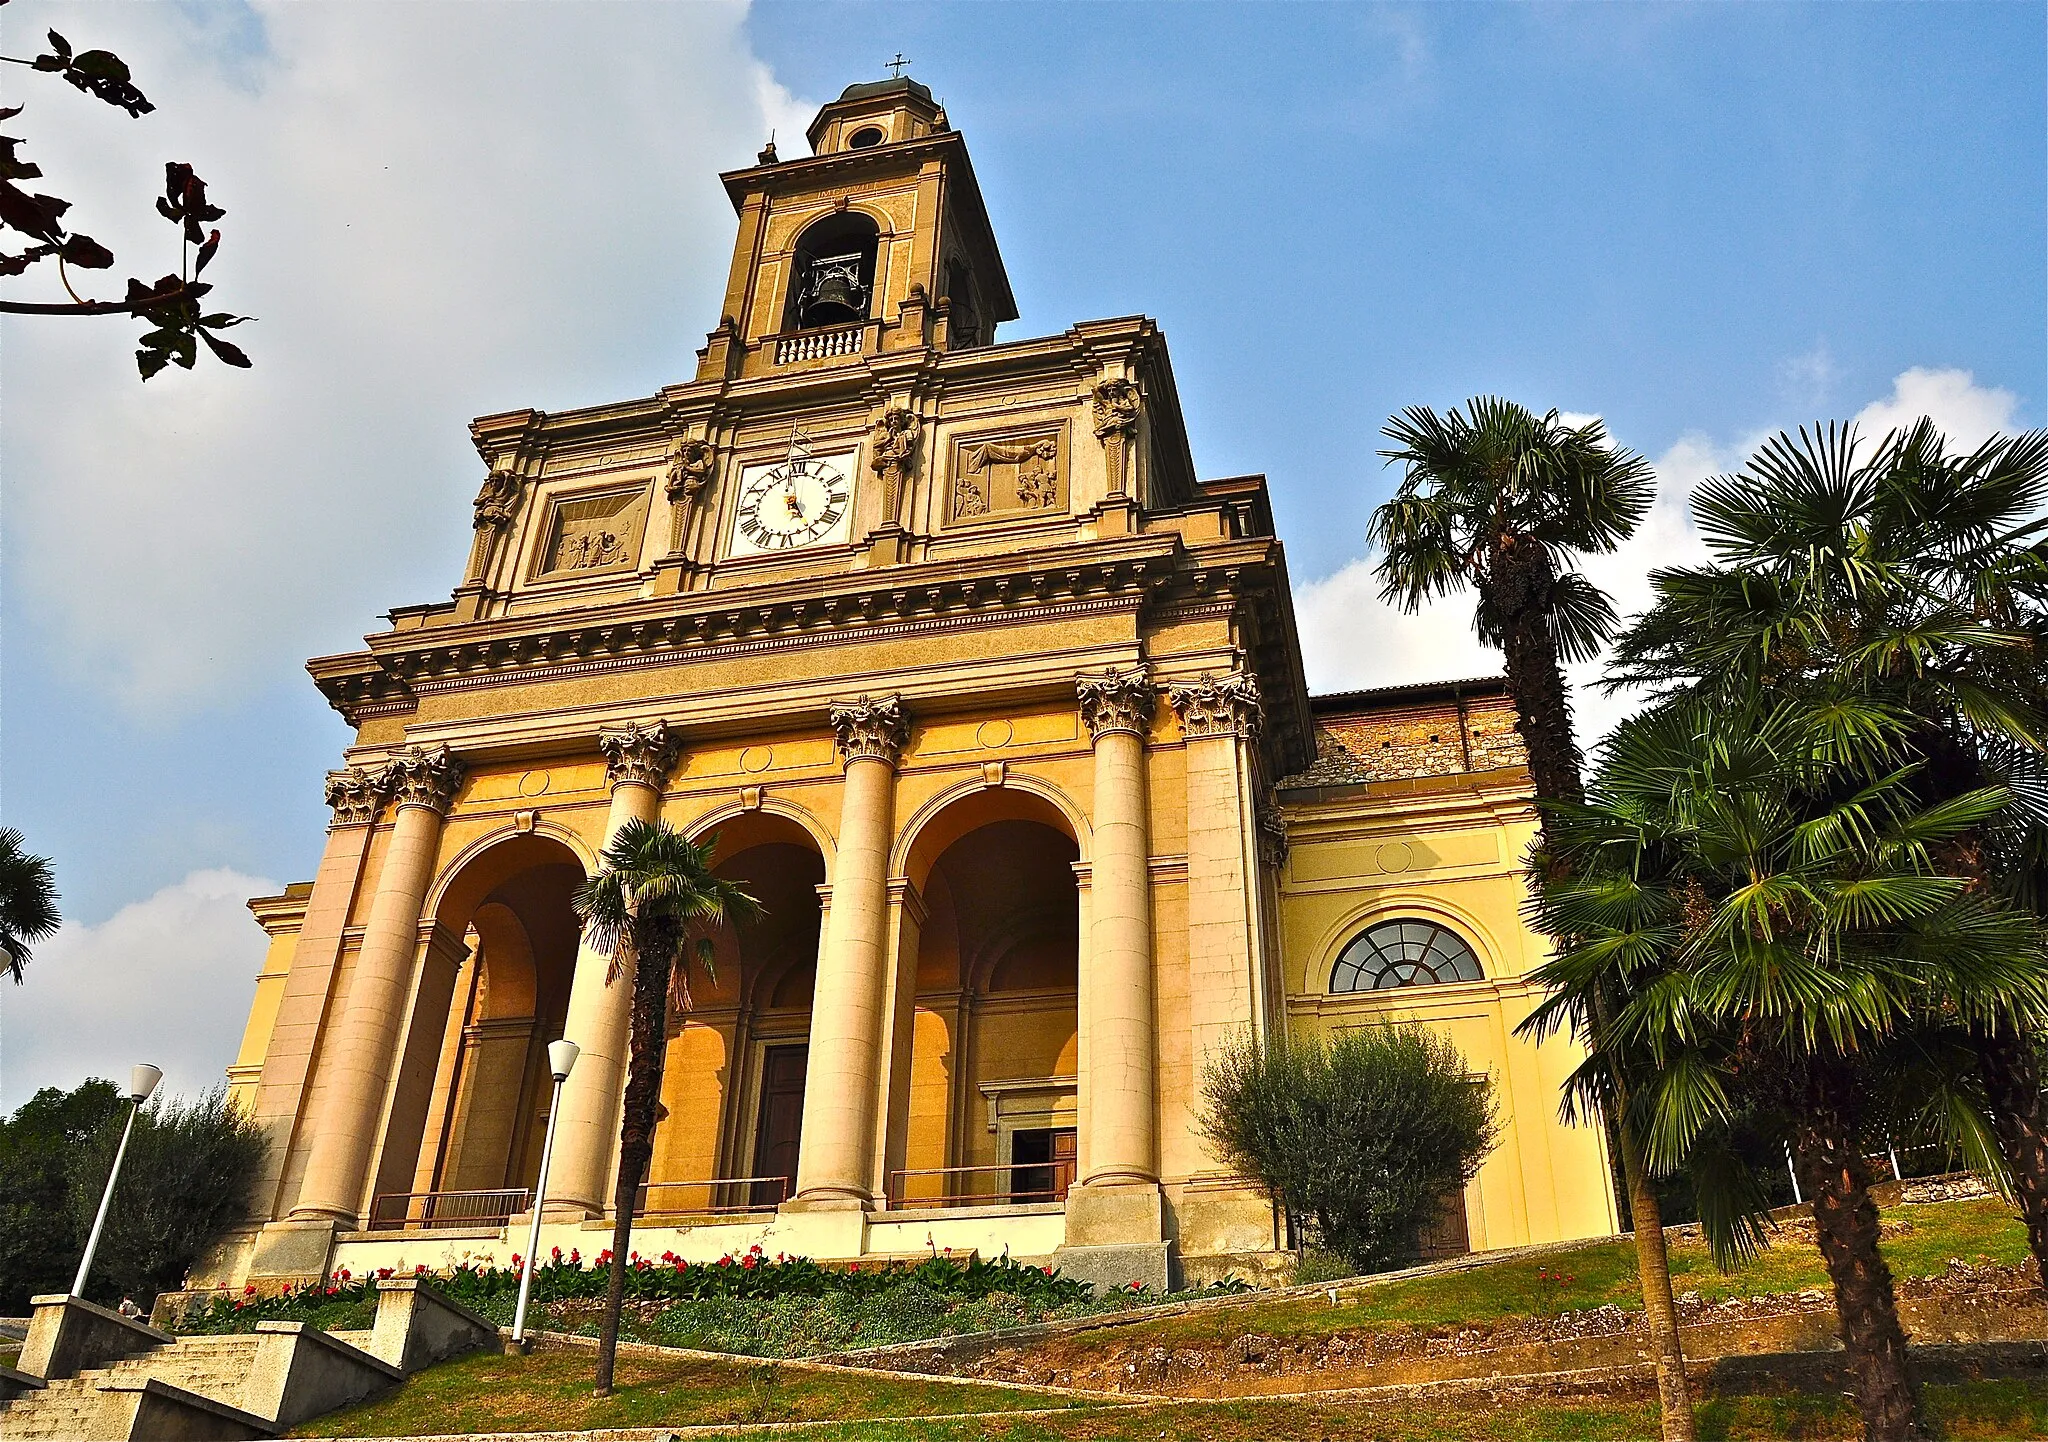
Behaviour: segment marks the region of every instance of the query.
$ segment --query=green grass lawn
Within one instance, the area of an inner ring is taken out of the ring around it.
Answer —
[[[1347,1330],[1382,1322],[1423,1326],[1491,1320],[1612,1304],[1638,1310],[1642,1307],[1632,1240],[1621,1237],[1534,1259],[1507,1261],[1462,1272],[1371,1285],[1347,1295],[1334,1307],[1322,1297],[1277,1299],[1137,1324],[1111,1333],[1119,1346],[1139,1339],[1169,1345],[1229,1339],[1250,1331],[1277,1334]],[[1881,1244],[1898,1278],[1940,1274],[1950,1257],[2014,1265],[2028,1257],[2024,1228],[2001,1200],[1988,1198],[1896,1208],[1885,1213],[1885,1222],[1908,1221],[1911,1231]],[[1746,1267],[1726,1275],[1716,1269],[1702,1243],[1674,1238],[1669,1246],[1674,1292],[1696,1291],[1707,1301],[1830,1287],[1818,1251],[1813,1245],[1781,1240]],[[1542,1271],[1568,1273],[1574,1281],[1556,1288],[1537,1280]]]
[[[1171,1406],[1078,1408],[1049,1417],[947,1417],[854,1421],[802,1433],[819,1442],[1206,1442],[1223,1437],[1233,1442],[1461,1442],[1548,1442],[1582,1438],[1586,1442],[1629,1442],[1657,1435],[1656,1405],[1646,1397],[1611,1402],[1516,1400],[1506,1406],[1479,1393],[1434,1398],[1411,1396],[1368,1403],[1224,1402]],[[1766,1439],[1854,1439],[1862,1432],[1851,1403],[1837,1394],[1717,1395],[1702,1401],[1698,1415],[1701,1442],[1762,1442]],[[1980,1382],[1926,1388],[1926,1408],[1939,1436],[1948,1439],[2019,1439],[2048,1437],[2048,1382]],[[633,1413],[635,1423],[677,1426],[735,1420],[712,1410],[686,1411],[706,1391],[683,1393],[658,1410]],[[364,1430],[358,1418],[377,1414],[373,1408],[316,1423],[336,1435],[392,1435],[389,1430]],[[495,1426],[553,1428],[587,1425],[547,1411],[520,1423],[500,1415]],[[449,1413],[419,1414],[419,1425],[442,1430]],[[728,1393],[709,1405],[745,1408],[748,1400]],[[724,1435],[736,1440],[750,1434],[738,1429]]]
[[[916,1417],[935,1414],[1062,1406],[1061,1400],[1023,1391],[888,1375],[852,1376],[791,1370],[772,1362],[703,1360],[623,1354],[617,1359],[617,1391],[606,1400],[592,1397],[593,1350],[538,1351],[525,1358],[478,1353],[422,1371],[382,1398],[311,1421],[291,1435],[381,1437],[510,1430],[565,1430],[668,1425],[802,1421],[873,1417]]]

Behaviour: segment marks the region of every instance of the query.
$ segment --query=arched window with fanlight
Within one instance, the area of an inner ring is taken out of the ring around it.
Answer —
[[[1347,944],[1335,963],[1330,982],[1330,993],[1352,993],[1483,980],[1484,974],[1473,948],[1457,933],[1435,921],[1412,917],[1387,920],[1374,924]]]

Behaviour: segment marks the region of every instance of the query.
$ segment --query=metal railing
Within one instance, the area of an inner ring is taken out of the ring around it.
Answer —
[[[512,1216],[526,1210],[531,1200],[530,1188],[378,1194],[373,1201],[367,1230],[377,1231],[430,1229],[445,1227],[504,1227]]]
[[[865,321],[835,328],[803,332],[778,338],[775,345],[774,360],[777,365],[812,359],[858,354],[862,351],[866,325]]]
[[[641,1185],[636,1205],[640,1217],[657,1217],[733,1214],[774,1209],[787,1199],[791,1185],[789,1177],[778,1175],[765,1177],[724,1178],[695,1181],[649,1183]],[[702,1205],[692,1203],[679,1194],[692,1191],[701,1192],[705,1199]]]
[[[1074,1180],[1075,1164],[1072,1160],[944,1168],[896,1169],[888,1173],[885,1202],[892,1209],[940,1208],[1064,1201]],[[992,1183],[986,1191],[979,1188],[984,1176]],[[934,1182],[913,1183],[918,1178],[938,1179]]]

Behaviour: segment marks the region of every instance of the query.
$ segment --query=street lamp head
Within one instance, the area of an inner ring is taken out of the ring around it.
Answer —
[[[162,1070],[154,1065],[144,1063],[135,1065],[131,1070],[130,1098],[138,1105],[147,1100],[155,1090],[163,1075]]]
[[[566,1039],[561,1039],[549,1044],[548,1051],[551,1073],[555,1081],[562,1082],[568,1077],[578,1057],[580,1049],[575,1043]]]

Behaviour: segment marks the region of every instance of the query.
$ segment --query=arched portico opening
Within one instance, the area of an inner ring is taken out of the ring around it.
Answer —
[[[892,1206],[927,1206],[1060,1201],[1076,1175],[1080,894],[1074,869],[1080,849],[1063,813],[1048,801],[1010,787],[966,794],[929,818],[905,854],[907,879],[922,898],[924,918],[916,951],[915,1000],[908,1026],[908,1074],[892,1099],[887,1192]]]
[[[562,838],[523,832],[485,846],[459,861],[430,907],[431,924],[420,962],[372,1203],[372,1226],[444,1225],[497,1220],[519,1209],[537,1177],[551,1094],[545,1046],[561,1035],[580,934],[571,896],[586,874],[582,859]]]
[[[689,1011],[671,1015],[663,1093],[664,1114],[657,1130],[644,1207],[652,1215],[774,1207],[795,1190],[812,998],[822,922],[820,887],[826,876],[826,862],[812,833],[791,817],[755,810],[716,822],[715,871],[738,883],[762,905],[759,919],[718,929],[710,977],[694,968]]]

